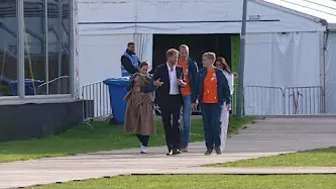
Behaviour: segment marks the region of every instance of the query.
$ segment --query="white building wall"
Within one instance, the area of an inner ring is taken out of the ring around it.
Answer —
[[[91,33],[100,34],[123,33],[176,33],[239,33],[241,25],[240,21],[242,13],[242,1],[234,0],[175,0],[158,1],[146,0],[139,1],[131,0],[112,0],[108,1],[90,0],[79,0],[79,12],[80,34],[87,34]],[[255,2],[248,2],[248,18],[253,17],[259,17],[261,21],[249,22],[247,31],[251,33],[287,31],[319,31],[324,29],[318,24],[309,19],[288,13],[279,9],[275,9]],[[180,21],[195,21],[198,23],[176,23]],[[199,23],[199,21],[208,21],[208,23]],[[96,22],[94,25],[86,24]]]
[[[126,48],[128,42],[133,41],[133,35],[129,34],[120,34],[116,35],[113,34],[109,35],[81,35],[79,39],[79,72],[80,86],[97,82],[102,81],[108,78],[113,77],[121,77],[121,64],[120,59]]]
[[[326,69],[325,78],[325,95],[326,113],[329,114],[336,114],[336,32],[331,32],[328,37],[327,46],[325,53],[325,71]]]
[[[316,114],[321,112],[321,108],[320,77],[320,32],[293,32],[291,33],[262,33],[248,34],[246,40],[245,69],[244,73],[245,95],[245,110],[247,115],[277,115],[285,113],[288,114],[296,113],[303,114]]]
[[[172,0],[160,1],[144,0],[140,1],[130,0],[111,0],[107,1],[91,0],[79,0],[79,23],[80,47],[79,55],[80,57],[80,76],[81,86],[90,83],[103,80],[109,77],[120,76],[120,56],[124,52],[127,43],[136,39],[131,37],[134,33],[153,34],[180,34],[185,33],[189,34],[228,33],[239,33],[241,25],[241,11],[242,1],[232,0],[213,0],[209,1],[199,0]],[[299,17],[289,13],[253,2],[249,2],[248,6],[248,17],[259,16],[261,21],[249,22],[247,29],[248,33],[259,33],[301,31],[316,31],[324,29],[320,25],[309,20],[303,17]],[[152,61],[152,41],[148,41],[146,47],[146,52],[142,60]],[[91,68],[98,71],[90,74],[86,71],[92,67],[92,62],[95,62],[95,68]],[[269,62],[267,58],[262,56],[260,62]],[[264,44],[259,43],[256,49],[263,48]],[[182,22],[197,21],[194,23],[177,23]],[[207,23],[201,23],[198,21],[210,21]]]
[[[240,33],[241,28],[242,0],[169,0],[161,1],[143,0],[139,1],[133,0],[111,0],[107,1],[89,0],[79,0],[80,63],[80,75],[81,85],[101,81],[109,77],[120,76],[120,57],[129,41],[135,41],[134,34],[200,34],[223,33]],[[254,1],[248,1],[248,19],[259,18],[255,21],[250,20],[247,25],[248,34],[246,47],[245,86],[258,86],[279,87],[280,92],[261,96],[264,105],[253,105],[258,101],[250,95],[246,97],[245,107],[248,115],[257,115],[290,113],[294,108],[291,98],[287,97],[282,101],[284,89],[290,87],[320,86],[320,32],[325,32],[325,27],[319,23],[307,17],[293,14],[294,11],[288,11],[283,8],[261,4]],[[302,109],[294,110],[301,114],[320,111],[314,107],[320,107],[320,102],[314,101]],[[151,60],[152,50],[151,41],[146,44],[146,57],[142,60]],[[311,95],[306,95],[302,100],[308,101]],[[277,108],[271,103],[278,103]],[[91,68],[94,61],[95,68]],[[256,111],[255,107],[262,107]]]

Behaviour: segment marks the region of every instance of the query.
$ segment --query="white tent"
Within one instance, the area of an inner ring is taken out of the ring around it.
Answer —
[[[336,2],[329,0],[320,0],[315,2],[310,0],[248,0],[248,17],[246,47],[245,80],[245,110],[247,115],[263,115],[292,114],[296,113],[307,114],[325,113],[336,114]],[[137,53],[141,60],[153,61],[153,35],[160,34],[239,34],[241,26],[242,1],[234,0],[167,0],[163,1],[145,0],[110,0],[106,1],[94,0],[79,0],[79,74],[81,86],[115,76],[120,76],[120,57],[129,41],[135,41],[137,48]]]

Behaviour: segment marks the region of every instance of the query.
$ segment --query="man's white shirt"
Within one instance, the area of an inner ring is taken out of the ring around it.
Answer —
[[[171,67],[170,67],[168,63],[166,63],[168,70],[170,82],[170,87],[169,94],[172,95],[176,95],[180,94],[179,89],[177,83],[176,66],[175,64],[172,69]]]

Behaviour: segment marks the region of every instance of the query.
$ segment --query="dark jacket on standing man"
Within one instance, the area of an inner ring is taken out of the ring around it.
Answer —
[[[196,103],[198,90],[197,85],[198,87],[198,82],[199,78],[198,73],[199,71],[197,62],[189,58],[188,67],[188,71],[189,83],[191,90],[191,101],[192,103]]]
[[[169,95],[170,89],[170,81],[167,63],[159,65],[157,68],[156,68],[152,79],[155,81],[158,79],[165,83],[160,87],[157,88],[154,102],[159,105],[159,106],[163,104],[166,100]],[[177,79],[181,79],[180,78],[184,79],[183,70],[183,68],[177,65],[176,68],[176,73]],[[181,103],[183,103],[183,99],[180,86],[178,86],[179,88],[181,99]]]
[[[231,99],[230,90],[227,79],[226,78],[223,71],[219,69],[215,68],[216,72],[217,82],[217,96],[218,102],[220,105],[226,104],[231,104]],[[200,103],[202,102],[203,94],[203,89],[204,81],[206,77],[207,73],[207,69],[205,68],[204,68],[199,71],[199,78],[198,93],[197,91],[199,101]]]
[[[135,63],[137,63],[137,66],[141,65],[140,64],[140,61],[135,54],[135,53],[128,50],[126,50],[124,54],[121,57],[121,63],[122,75],[124,76],[128,75],[122,72],[126,71],[131,75],[138,72],[138,68],[139,67],[134,66]],[[138,62],[134,62],[135,61],[136,61]]]

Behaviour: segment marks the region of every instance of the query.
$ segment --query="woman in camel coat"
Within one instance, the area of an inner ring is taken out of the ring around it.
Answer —
[[[148,75],[148,62],[142,62],[139,68],[140,73],[136,73],[131,77],[130,82],[130,86],[131,90],[125,97],[125,101],[127,101],[127,105],[125,117],[125,122],[124,126],[126,131],[134,133],[138,138],[140,142],[140,153],[144,154],[148,153],[146,147],[148,146],[149,136],[155,134],[156,131],[154,121],[152,98],[152,93],[155,89],[153,83]]]

